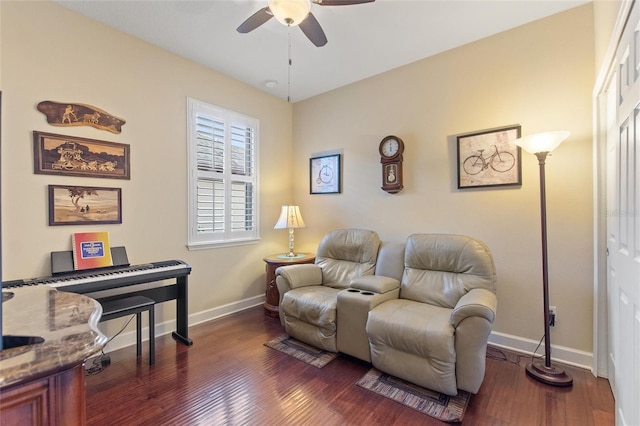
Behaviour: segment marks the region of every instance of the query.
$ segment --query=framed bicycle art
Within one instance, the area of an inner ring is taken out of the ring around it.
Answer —
[[[457,136],[458,189],[498,186],[521,185],[521,149],[514,143],[521,135],[521,125],[516,125],[507,127],[487,130]]]
[[[332,154],[310,158],[310,194],[324,194],[341,193],[341,154]]]

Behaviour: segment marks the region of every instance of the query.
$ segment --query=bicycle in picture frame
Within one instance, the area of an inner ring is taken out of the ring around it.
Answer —
[[[510,126],[492,129],[457,136],[458,182],[458,189],[496,186],[521,185],[521,150],[514,142],[521,136],[521,125]]]

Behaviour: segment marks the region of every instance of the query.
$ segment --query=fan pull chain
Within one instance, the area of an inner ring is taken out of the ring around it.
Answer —
[[[291,95],[290,97],[291,89],[291,68],[292,64],[291,53],[291,36],[290,25],[288,28],[288,71],[287,92],[287,102],[291,103]]]

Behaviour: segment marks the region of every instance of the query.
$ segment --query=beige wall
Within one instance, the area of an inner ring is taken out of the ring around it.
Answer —
[[[3,94],[2,141],[2,209],[3,279],[9,280],[50,274],[49,255],[50,251],[70,250],[70,233],[89,230],[109,230],[112,244],[126,246],[130,261],[135,264],[170,259],[183,259],[193,266],[190,282],[190,312],[195,313],[264,294],[264,256],[282,249],[287,239],[286,233],[272,230],[281,205],[290,202],[291,191],[280,183],[290,178],[292,111],[288,103],[48,2],[2,2],[1,34],[2,38],[1,87]],[[186,100],[189,96],[260,119],[260,183],[262,239],[258,244],[211,250],[189,251],[185,248],[187,227]],[[98,179],[33,174],[32,130],[125,143],[131,145],[131,180]],[[122,187],[124,222],[120,225],[49,227],[47,220],[47,184]],[[88,103],[127,120],[120,135],[87,127],[55,127],[48,125],[36,106],[42,100]],[[158,321],[174,318],[172,305],[162,304]]]
[[[586,5],[298,103],[291,109],[289,104],[50,3],[2,2],[0,87],[3,92],[2,199],[3,263],[5,280],[48,274],[48,252],[70,248],[69,234],[92,227],[47,227],[46,187],[49,183],[123,187],[124,224],[106,226],[114,243],[126,245],[133,264],[179,257],[194,266],[190,288],[190,310],[192,314],[262,294],[265,285],[262,258],[286,245],[286,234],[272,230],[280,205],[293,200],[300,204],[308,227],[295,233],[298,250],[313,251],[324,232],[337,227],[362,227],[377,230],[385,241],[402,241],[412,232],[462,233],[483,239],[493,251],[499,275],[497,332],[538,341],[542,332],[538,165],[534,157],[523,152],[523,187],[461,191],[456,188],[456,134],[519,123],[524,135],[547,130],[569,129],[573,134],[547,161],[551,304],[558,306],[558,325],[552,330],[552,343],[591,353],[592,307],[592,190],[591,95],[595,67],[592,5]],[[261,127],[260,153],[261,241],[258,245],[189,252],[185,247],[186,236],[185,99],[188,95],[259,118]],[[31,131],[46,131],[131,144],[133,178],[129,181],[33,175]],[[93,104],[127,120],[120,136],[85,127],[55,128],[47,125],[35,104],[46,99]],[[343,194],[309,196],[308,156],[329,150],[344,152]],[[405,140],[405,190],[393,196],[380,190],[379,140],[392,133]],[[295,176],[293,188],[281,188],[281,182]],[[174,316],[167,308],[162,318]]]
[[[402,241],[413,232],[456,233],[469,235],[485,241],[492,250],[498,270],[498,314],[494,331],[538,341],[543,332],[538,163],[533,155],[522,153],[523,186],[498,189],[457,190],[456,134],[520,123],[523,135],[552,130],[571,130],[571,137],[547,160],[547,189],[551,304],[558,308],[558,325],[552,329],[552,344],[592,352],[592,124],[591,93],[595,74],[592,6],[589,4],[409,65],[294,105],[294,198],[301,206],[308,228],[297,233],[299,242],[309,251],[325,231],[337,227],[362,227],[378,231],[383,240]],[[311,154],[334,149],[344,150],[343,194],[337,195],[308,195],[308,159]],[[404,190],[393,196],[382,191],[378,144],[383,137],[393,133],[405,141]]]

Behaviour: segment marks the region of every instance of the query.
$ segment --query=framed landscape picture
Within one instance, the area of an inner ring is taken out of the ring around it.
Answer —
[[[49,185],[48,189],[49,195],[49,226],[64,225],[116,224],[122,223],[121,188]]]
[[[521,126],[515,124],[514,126],[488,130],[462,135],[457,137],[458,188],[468,188],[513,185],[521,185],[521,149],[515,144],[515,140],[521,136]]]
[[[34,151],[34,173],[105,178],[130,179],[130,146],[125,144],[88,139],[34,131],[33,135]]]
[[[341,158],[340,154],[329,155],[310,158],[310,194],[328,194],[341,192]]]

